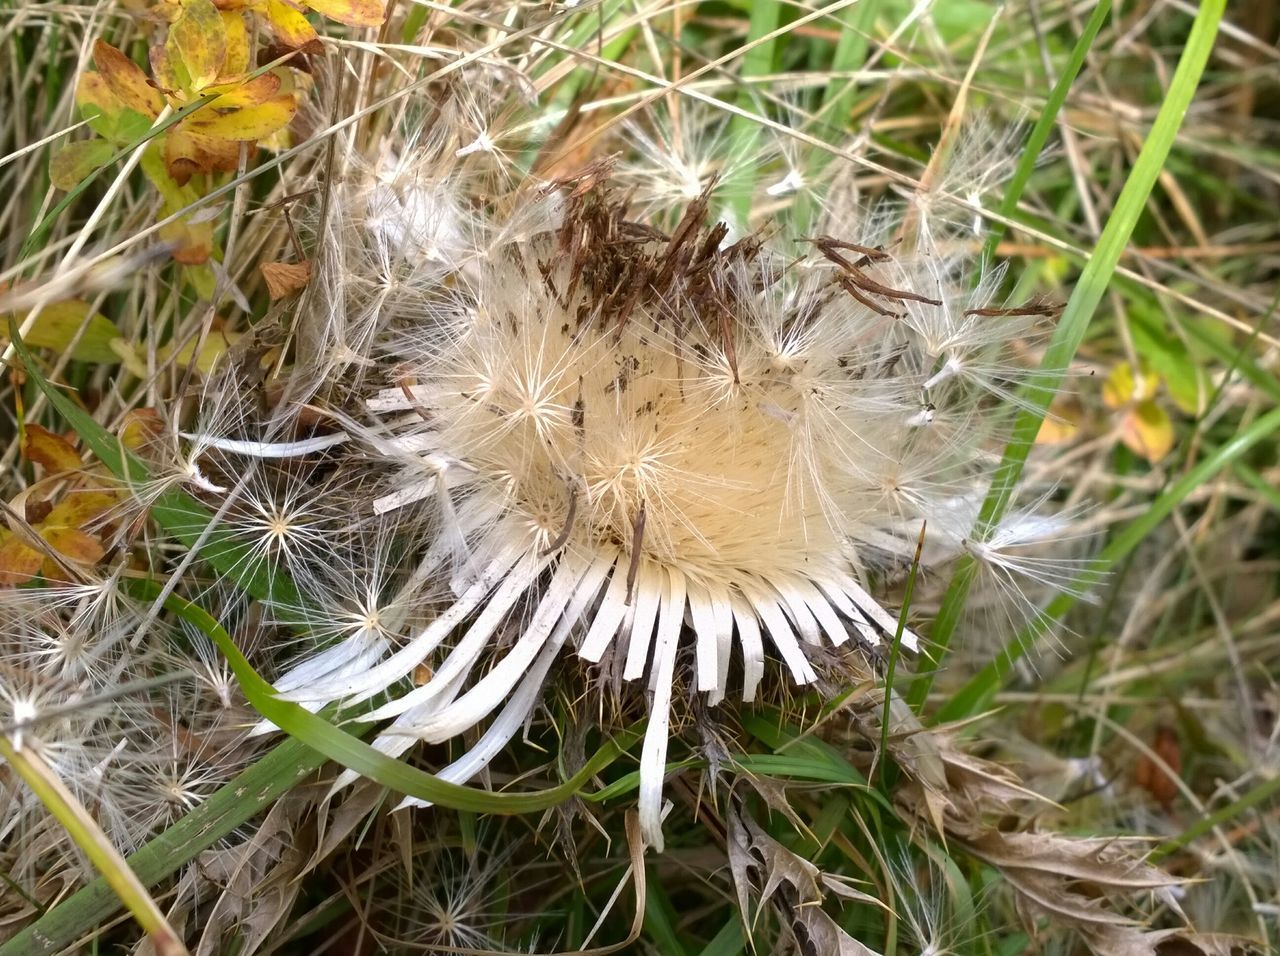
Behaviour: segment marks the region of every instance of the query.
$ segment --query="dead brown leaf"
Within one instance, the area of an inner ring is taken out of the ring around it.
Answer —
[[[274,262],[262,263],[259,268],[267,285],[269,297],[273,301],[299,294],[312,277],[312,264],[305,260],[297,263]]]

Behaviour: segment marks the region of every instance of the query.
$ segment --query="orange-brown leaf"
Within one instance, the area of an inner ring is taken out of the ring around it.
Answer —
[[[216,92],[221,94],[204,108],[216,112],[224,112],[228,109],[260,105],[278,94],[282,83],[281,76],[273,71],[247,80],[242,79],[212,88],[207,92]]]
[[[20,538],[17,534],[6,532],[0,540],[0,587],[6,588],[20,586],[30,581],[39,570],[44,559],[43,555]]]
[[[384,22],[385,16],[384,4],[378,0],[305,0],[306,6],[325,16],[351,26],[364,27],[380,26]]]
[[[162,421],[157,410],[153,408],[134,408],[125,413],[119,432],[120,440],[127,449],[135,452],[160,434],[163,429]]]
[[[193,128],[190,117],[169,130],[164,139],[164,160],[167,171],[178,186],[185,186],[194,174],[218,171],[234,171],[239,164],[240,146],[235,140],[202,135]]]
[[[146,75],[135,63],[119,50],[101,40],[96,40],[93,49],[93,59],[99,73],[116,99],[125,107],[154,119],[165,106],[163,96],[148,83]]]
[[[1071,400],[1055,401],[1042,423],[1035,440],[1038,445],[1048,445],[1064,443],[1074,439],[1079,432],[1084,413],[1079,403]]]
[[[1172,421],[1162,407],[1153,400],[1149,399],[1138,402],[1125,412],[1121,425],[1121,438],[1127,447],[1153,464],[1165,457],[1175,444],[1176,437]]]
[[[64,438],[34,423],[28,423],[25,428],[22,449],[23,458],[41,465],[52,474],[78,470],[81,465],[80,456],[71,443]]]
[[[310,261],[304,261],[295,263],[275,262],[262,263],[259,268],[267,285],[269,297],[272,301],[298,294],[306,285],[312,276],[312,267]]]
[[[294,49],[298,49],[308,53],[322,53],[323,47],[316,32],[301,11],[283,0],[265,0],[261,8],[271,30],[279,44]]]
[[[163,226],[160,231],[161,238],[172,246],[171,256],[176,262],[190,266],[197,266],[207,262],[212,254],[214,246],[212,223],[207,222],[192,224],[183,219]]]
[[[1135,781],[1138,786],[1147,790],[1167,811],[1180,791],[1177,780],[1173,778],[1150,757],[1143,753],[1135,768]],[[1181,747],[1176,732],[1167,726],[1157,728],[1152,750],[1176,776],[1182,771]]]

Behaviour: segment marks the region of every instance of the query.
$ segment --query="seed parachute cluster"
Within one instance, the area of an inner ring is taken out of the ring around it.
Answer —
[[[317,278],[300,307],[298,372],[264,424],[227,397],[246,394],[243,358],[210,386],[192,441],[207,452],[197,474],[203,496],[218,498],[256,542],[250,551],[287,569],[304,592],[298,608],[333,638],[301,656],[276,681],[283,696],[311,708],[366,703],[366,719],[386,722],[375,746],[397,756],[419,741],[445,742],[485,725],[474,746],[440,775],[458,783],[478,774],[531,717],[551,668],[564,649],[651,694],[641,765],[640,809],[645,840],[661,847],[662,782],[675,689],[693,687],[715,705],[732,692],[752,701],[775,658],[796,686],[818,681],[823,648],[882,649],[897,636],[909,651],[919,639],[872,595],[880,571],[905,568],[926,523],[954,542],[992,463],[988,449],[1018,375],[1004,353],[1046,310],[993,307],[999,274],[976,267],[970,222],[935,213],[932,195],[864,214],[834,191],[814,198],[820,223],[812,235],[795,236],[767,223],[746,230],[718,211],[716,176],[681,203],[636,202],[607,159],[557,177],[510,179],[504,160],[462,135],[415,142],[413,157],[353,168],[316,216]]]

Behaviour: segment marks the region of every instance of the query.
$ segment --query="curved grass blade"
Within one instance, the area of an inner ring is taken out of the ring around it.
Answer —
[[[448,783],[379,752],[345,730],[295,704],[277,699],[274,688],[254,670],[222,626],[208,612],[172,593],[165,598],[165,608],[202,630],[222,650],[250,703],[263,716],[294,738],[298,747],[283,745],[136,854],[146,865],[138,877],[154,884],[292,787],[300,777],[329,758],[396,791],[451,808],[505,814],[541,811],[577,795],[597,773],[614,761],[640,738],[643,728],[632,728],[597,751],[580,771],[556,787],[532,793],[496,793]],[[287,577],[254,574],[249,563],[238,559],[240,548],[201,531],[213,517],[202,505],[181,491],[171,490],[162,497],[163,507],[152,510],[159,523],[186,544],[203,536],[221,546],[204,552],[207,561],[254,596],[266,599],[297,592]],[[85,412],[44,379],[11,318],[10,327],[13,345],[32,379],[83,440],[114,473],[125,480],[146,480],[146,468]],[[50,938],[45,926],[69,926],[67,940],[88,929],[104,907],[117,902],[104,882],[90,887],[65,902],[0,949],[0,956],[31,951],[14,945]],[[132,587],[153,599],[162,592],[155,583],[135,581]],[[212,833],[207,842],[184,841],[193,819],[200,819],[199,840]],[[175,842],[191,852],[155,860],[146,854],[176,850]],[[90,914],[89,919],[59,915],[76,900],[71,913]],[[216,806],[223,816],[210,820],[203,809]],[[234,817],[224,828],[215,820]],[[243,801],[248,793],[262,799]],[[251,786],[243,781],[256,772]],[[355,724],[358,733],[369,729]]]
[[[500,793],[451,783],[388,756],[302,706],[278,698],[272,685],[256,672],[221,625],[201,607],[172,594],[165,599],[165,608],[205,633],[224,654],[248,700],[263,718],[336,762],[399,793],[453,809],[500,814],[517,814],[545,810],[577,795],[595,775],[614,761],[641,737],[642,730],[630,728],[598,750],[578,772],[558,786],[536,792]]]

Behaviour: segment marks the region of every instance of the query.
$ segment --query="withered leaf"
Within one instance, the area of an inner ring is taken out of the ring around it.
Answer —
[[[312,273],[311,261],[304,260],[296,263],[274,262],[262,263],[259,268],[267,285],[269,297],[273,301],[298,294],[310,280]]]
[[[31,462],[42,465],[49,473],[60,473],[78,470],[81,464],[80,456],[72,444],[62,437],[34,423],[29,423],[25,426],[22,447],[22,456]]]
[[[111,93],[122,106],[154,119],[164,107],[164,99],[160,92],[150,85],[145,73],[121,51],[99,39],[94,44],[92,56],[99,73]]]

